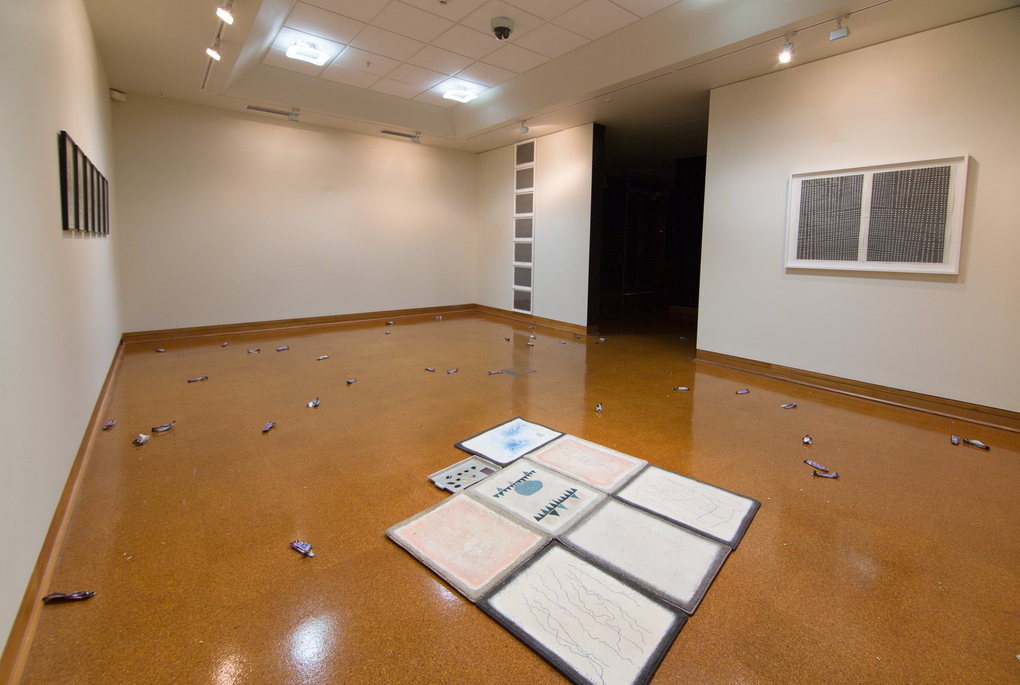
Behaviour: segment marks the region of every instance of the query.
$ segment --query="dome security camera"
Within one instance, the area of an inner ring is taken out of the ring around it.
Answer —
[[[508,17],[499,16],[491,19],[490,26],[497,40],[502,41],[507,40],[513,31],[514,23],[512,19]]]

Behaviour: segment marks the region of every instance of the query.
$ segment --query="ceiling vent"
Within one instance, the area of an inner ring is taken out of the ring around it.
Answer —
[[[246,109],[248,110],[285,117],[292,121],[299,122],[300,120],[300,114],[295,110],[288,111],[253,105],[246,105]]]
[[[378,132],[382,134],[401,138],[409,140],[414,143],[421,143],[420,134],[416,132],[414,134],[399,132],[383,129]]]

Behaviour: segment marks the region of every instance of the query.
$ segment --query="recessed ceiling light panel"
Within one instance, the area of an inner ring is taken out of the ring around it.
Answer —
[[[314,43],[300,39],[286,50],[286,57],[310,63],[316,66],[322,66],[331,59],[330,53],[320,48]]]
[[[462,103],[468,102],[474,99],[489,88],[460,78],[450,78],[434,87],[432,90],[447,99]]]
[[[461,103],[465,103],[477,98],[478,95],[462,87],[455,87],[445,92],[443,96],[444,98],[456,101]]]

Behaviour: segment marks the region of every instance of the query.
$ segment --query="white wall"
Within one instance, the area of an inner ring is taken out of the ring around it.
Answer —
[[[536,138],[535,238],[533,284],[533,315],[580,325],[587,324],[588,265],[591,208],[593,124],[587,125]],[[513,274],[514,148],[510,146],[478,155],[478,234],[476,258],[478,279],[476,290],[478,303],[511,311]]]
[[[1012,9],[717,89],[711,95],[698,345],[701,349],[1015,411],[1020,407],[1020,138],[1020,9]],[[960,276],[944,277],[785,271],[783,256],[788,179],[791,173],[937,158],[971,154]]]
[[[476,156],[468,153],[295,124],[131,94],[127,103],[114,103],[115,157],[119,175],[120,260],[125,331],[136,331],[470,303],[475,300],[474,235]]]
[[[109,238],[62,235],[57,144],[59,130],[66,130],[108,179],[114,198],[120,191],[113,168],[107,87],[81,0],[5,0],[0,3],[0,238],[0,439],[0,643],[6,639],[120,337],[114,253],[119,228],[114,217]]]

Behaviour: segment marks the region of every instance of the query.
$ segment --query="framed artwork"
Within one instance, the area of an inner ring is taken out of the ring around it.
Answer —
[[[61,201],[62,231],[77,231],[101,235],[109,235],[109,182],[65,131],[60,131],[58,138],[58,147]]]
[[[786,268],[882,271],[893,272],[958,274],[967,179],[968,155],[950,158],[821,172],[792,174],[791,178],[787,228]]]
[[[686,614],[693,614],[731,551],[730,546],[613,499],[608,499],[600,508],[560,539],[569,546],[634,583],[681,608]]]
[[[661,468],[650,465],[614,495],[621,500],[686,527],[736,548],[760,506],[760,502]]]
[[[76,207],[76,186],[75,175],[77,146],[65,131],[61,131],[58,140],[58,146],[60,162],[60,176],[62,227],[64,231],[78,230]]]
[[[585,685],[642,685],[650,680],[686,621],[684,614],[554,542],[534,557],[478,604],[481,609],[575,683]]]
[[[561,436],[561,433],[518,417],[455,444],[455,446],[469,453],[483,457],[499,464],[504,465],[545,444]]]
[[[76,188],[76,196],[75,200],[76,208],[76,226],[78,231],[83,231],[87,230],[87,159],[80,148],[76,148],[75,174]]]
[[[109,207],[109,184],[107,179],[103,176],[102,180],[103,196],[103,210],[102,214],[103,218],[103,229],[102,233],[105,235],[109,235],[110,214]]]
[[[457,494],[388,529],[386,535],[446,581],[473,603],[548,542],[549,538],[508,518],[464,494]]]
[[[644,467],[647,462],[571,435],[565,435],[560,438],[535,451],[527,456],[530,460],[593,486],[607,493],[614,492]]]
[[[430,475],[429,479],[439,488],[455,493],[467,488],[500,470],[500,466],[473,455],[466,459]]]
[[[605,497],[604,493],[525,459],[520,459],[500,471],[497,475],[476,484],[466,490],[467,494],[478,498],[489,506],[503,511],[522,522],[552,536],[559,535],[579,520]]]
[[[87,179],[87,226],[86,231],[90,233],[95,233],[96,227],[96,199],[95,195],[96,185],[96,170],[91,161],[87,161],[88,174]]]

